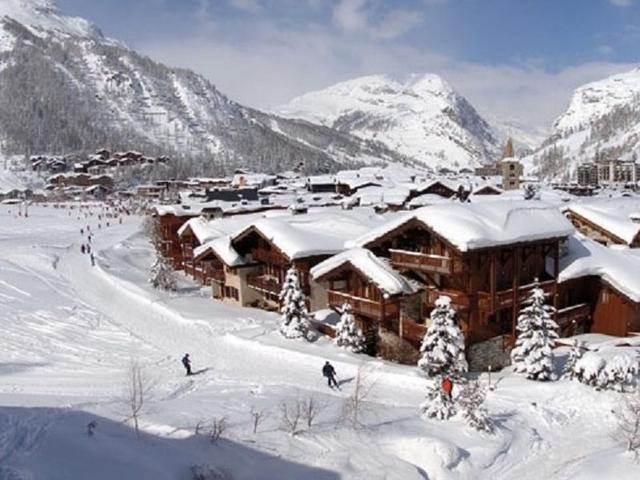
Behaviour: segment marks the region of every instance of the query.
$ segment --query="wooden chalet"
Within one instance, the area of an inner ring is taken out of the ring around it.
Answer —
[[[514,341],[517,316],[522,304],[537,284],[549,295],[551,304],[558,306],[558,286],[560,245],[574,229],[555,207],[514,202],[484,202],[479,204],[453,204],[424,207],[358,239],[358,245],[371,250],[376,256],[386,259],[394,269],[422,285],[422,293],[402,315],[416,324],[423,326],[438,297],[445,295],[451,298],[468,345],[501,337],[503,350],[509,348]],[[587,322],[589,312],[568,311],[566,315],[560,312],[557,321],[562,325],[567,321]]]
[[[276,239],[265,232],[264,225],[269,222],[257,222],[232,238],[231,245],[248,263],[254,265],[253,271],[246,276],[246,287],[256,292],[260,302],[266,306],[277,307],[279,303],[279,297],[288,269],[294,267],[298,271],[301,288],[307,297],[311,297],[311,286],[309,272],[312,267],[332,255],[328,254],[315,255],[302,252],[290,252]],[[287,228],[280,224],[279,228]]]
[[[366,336],[370,353],[375,353],[378,339],[378,332],[382,330],[395,333],[401,337],[410,339],[417,346],[424,335],[424,327],[418,325],[402,313],[414,308],[419,297],[419,287],[396,271],[385,261],[377,257],[367,249],[354,248],[330,258],[314,267],[311,272],[314,281],[324,286],[327,290],[327,305],[339,312],[344,303],[350,304],[356,321]]]
[[[625,336],[640,332],[640,258],[625,251],[619,251],[608,248],[581,234],[570,236],[563,248],[564,252],[560,260],[559,302],[560,314],[566,317],[568,321],[563,324],[563,334],[570,335],[587,331],[617,336]],[[580,310],[586,311],[590,319],[586,329],[570,317]]]
[[[577,230],[592,239],[604,245],[623,245],[633,248],[640,248],[640,200],[632,197],[623,197],[614,199],[594,200],[575,204],[566,208],[565,213]]]

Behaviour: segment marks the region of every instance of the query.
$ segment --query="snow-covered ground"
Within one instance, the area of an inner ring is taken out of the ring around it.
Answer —
[[[0,479],[190,479],[190,466],[208,464],[223,473],[218,478],[251,479],[638,479],[640,467],[615,438],[614,410],[620,394],[597,391],[575,382],[533,383],[505,372],[492,375],[496,389],[488,394],[488,407],[498,426],[496,435],[477,433],[457,419],[449,422],[423,421],[417,414],[427,383],[415,369],[340,351],[324,338],[311,344],[285,340],[277,334],[278,315],[224,305],[211,299],[207,291],[182,278],[180,294],[163,294],[152,290],[145,281],[153,252],[140,232],[141,218],[126,217],[123,224],[97,229],[98,204],[93,217],[77,219],[77,210],[32,207],[27,218],[15,216],[15,206],[0,209]],[[126,371],[133,358],[139,360],[154,383],[148,411],[142,418],[143,437],[138,441],[130,425],[122,423],[128,413],[121,403]],[[280,429],[279,403],[312,396],[326,405],[312,429],[293,436]],[[337,422],[344,401],[354,389],[354,378],[361,364],[375,382],[363,422],[367,428],[354,430]],[[205,437],[193,435],[196,424],[226,415],[230,426],[221,441],[212,446]],[[80,228],[92,225],[97,264],[94,268],[80,250]],[[326,358],[336,366],[342,391],[328,390],[319,372]],[[251,432],[251,407],[270,413],[256,435]],[[179,358],[189,351],[199,376],[185,378]],[[88,437],[85,426],[92,420],[98,421],[95,435]]]

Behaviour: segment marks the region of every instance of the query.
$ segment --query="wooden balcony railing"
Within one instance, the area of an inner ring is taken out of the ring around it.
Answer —
[[[514,297],[514,293],[513,289],[507,289],[496,292],[496,297],[495,310],[511,307],[513,306]],[[492,295],[488,292],[478,292],[478,305],[480,310],[485,311],[493,311],[494,309]],[[533,289],[536,288],[536,284],[529,284],[518,287],[517,300],[520,305],[529,298]],[[555,287],[555,279],[537,283],[537,287],[542,289],[546,295],[553,295]]]
[[[333,307],[339,308],[345,303],[349,303],[354,313],[376,319],[383,319],[383,309],[384,311],[384,319],[399,317],[399,305],[395,302],[386,302],[383,308],[382,302],[376,301],[361,297],[354,296],[347,293],[333,290],[329,290],[328,295],[328,302]]]
[[[426,301],[429,306],[435,305],[436,300],[441,296],[446,296],[451,298],[454,308],[459,309],[469,308],[470,302],[469,296],[463,292],[451,290],[439,290],[435,288],[429,288],[426,292]]]
[[[404,268],[409,268],[431,272],[450,275],[457,272],[456,267],[453,260],[449,257],[442,256],[404,250],[398,250],[390,249],[391,257],[391,262],[394,266]]]
[[[251,275],[247,277],[247,284],[249,287],[262,292],[277,295],[279,295],[282,289],[282,286],[276,278],[259,275]]]
[[[562,327],[570,325],[574,322],[577,324],[583,323],[589,319],[591,314],[591,309],[589,304],[584,303],[557,310],[557,323]]]

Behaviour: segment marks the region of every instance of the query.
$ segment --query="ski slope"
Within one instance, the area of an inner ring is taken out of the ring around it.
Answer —
[[[324,338],[312,344],[284,340],[277,332],[277,314],[225,305],[211,299],[208,292],[183,277],[179,294],[156,293],[146,284],[146,270],[152,259],[150,246],[141,233],[141,217],[125,217],[123,224],[97,229],[97,216],[103,206],[95,204],[90,218],[78,217],[77,210],[31,207],[28,218],[16,217],[16,207],[0,206],[0,479],[189,479],[191,465],[209,464],[233,479],[540,479],[637,479],[640,468],[613,437],[618,394],[596,391],[574,382],[532,383],[504,372],[492,376],[496,389],[488,394],[488,406],[499,427],[495,436],[474,432],[458,419],[449,422],[423,421],[417,414],[427,384],[416,369],[340,351]],[[148,412],[142,417],[143,438],[138,441],[129,425],[122,422],[127,415],[121,403],[126,370],[133,358],[143,363],[154,384]],[[367,428],[355,431],[337,422],[345,398],[353,391],[353,378],[362,363],[375,383],[364,418]],[[326,405],[312,429],[292,437],[280,428],[279,403],[312,395]],[[231,426],[217,446],[194,434],[196,424],[226,415]],[[319,372],[326,358],[335,365],[342,391],[328,390]],[[79,250],[85,240],[79,232],[89,224],[95,234],[92,245],[97,261],[95,268]],[[251,406],[270,412],[257,434],[251,433]],[[188,351],[199,375],[186,379],[179,359]],[[95,435],[88,438],[85,425],[93,419],[99,423]]]

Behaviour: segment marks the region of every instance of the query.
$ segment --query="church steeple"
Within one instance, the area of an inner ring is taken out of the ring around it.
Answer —
[[[509,137],[505,146],[504,151],[503,149],[502,159],[508,158],[512,158],[515,156],[512,138],[510,137]]]

